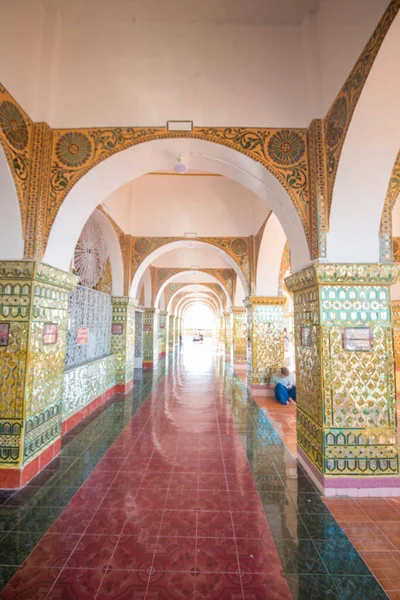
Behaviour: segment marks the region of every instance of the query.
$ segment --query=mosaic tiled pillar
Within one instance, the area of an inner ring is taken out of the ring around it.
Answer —
[[[232,328],[233,350],[233,359],[235,363],[246,363],[247,345],[247,309],[244,307],[232,307]]]
[[[51,461],[59,452],[61,446],[62,396],[66,343],[69,293],[76,287],[78,279],[73,275],[35,261],[0,261],[0,488],[16,488],[24,485]]]
[[[225,335],[224,324],[225,326],[224,317],[225,316],[221,315],[218,318],[218,340],[220,343],[224,343]]]
[[[248,297],[245,302],[247,309],[247,359],[249,380],[252,386],[264,386],[268,384],[272,375],[278,368],[283,366],[284,360],[284,342],[283,338],[284,320],[284,308],[286,300],[284,297]]]
[[[398,266],[391,264],[320,264],[310,266],[286,279],[288,289],[294,293],[294,306],[297,388],[297,433],[299,458],[322,490],[328,495],[348,493],[355,495],[369,495],[371,489],[381,488],[386,495],[400,494],[394,374],[393,337],[390,297],[390,286],[398,279]]]
[[[135,310],[135,353],[134,368],[138,368],[138,369],[142,368],[143,364],[143,310]]]
[[[175,316],[174,317],[174,335],[175,345],[179,345],[179,317]]]
[[[392,301],[392,313],[393,327],[394,349],[395,370],[396,380],[396,387],[397,393],[400,393],[400,300]]]
[[[167,336],[168,330],[168,311],[160,311],[159,314],[158,342],[158,351],[160,356],[165,356],[167,351],[167,346],[168,340]]]
[[[174,323],[175,325],[174,319],[174,315],[170,314],[168,317],[168,348],[169,352],[173,352],[175,345],[175,330]]]
[[[117,360],[116,365],[116,373],[117,391],[122,392],[128,391],[133,386],[133,380],[135,356],[135,310],[137,301],[129,297],[112,297],[112,313],[111,346],[111,353],[115,355]]]
[[[143,331],[143,368],[152,368],[157,356],[157,342],[158,320],[157,310],[153,308],[145,308],[144,314]]]
[[[232,356],[233,330],[233,316],[230,312],[225,312],[223,316],[224,320],[224,337],[225,355],[227,360],[231,360]]]

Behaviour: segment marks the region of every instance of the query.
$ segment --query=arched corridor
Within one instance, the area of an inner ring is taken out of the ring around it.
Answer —
[[[400,599],[400,477],[398,417],[400,374],[400,136],[398,113],[400,0],[213,0],[178,2],[123,0],[4,0],[0,49],[3,60],[0,95],[0,600],[354,600]]]

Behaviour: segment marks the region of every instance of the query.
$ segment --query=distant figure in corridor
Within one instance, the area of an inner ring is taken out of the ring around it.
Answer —
[[[270,384],[274,386],[275,397],[280,403],[284,405],[291,404],[295,404],[296,400],[296,382],[294,373],[290,373],[288,368],[282,367],[278,372],[273,375],[271,379]]]

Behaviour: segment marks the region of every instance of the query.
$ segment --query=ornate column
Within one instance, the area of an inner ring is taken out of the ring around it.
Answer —
[[[221,344],[222,343],[224,343],[225,335],[224,324],[225,326],[224,317],[225,316],[221,315],[218,318],[218,337],[217,341]]]
[[[134,368],[142,369],[143,363],[143,310],[136,309],[135,314],[135,353]]]
[[[297,431],[299,459],[322,490],[328,495],[338,495],[349,492],[353,495],[367,495],[372,488],[383,488],[385,495],[400,494],[394,375],[393,334],[390,299],[390,286],[398,279],[398,264],[316,264],[292,275],[286,281],[288,289],[294,293],[294,310],[297,382]]]
[[[157,358],[157,344],[158,318],[157,310],[153,308],[145,308],[144,314],[143,335],[143,368],[152,368],[154,363]]]
[[[179,345],[179,336],[180,332],[179,327],[179,318],[178,316],[174,316],[174,335],[175,345]]]
[[[111,297],[112,307],[111,351],[116,357],[116,373],[117,391],[123,393],[129,390],[133,386],[133,382],[135,355],[135,310],[137,301],[129,297]]]
[[[395,376],[396,390],[400,393],[400,300],[393,300],[392,303],[392,313],[393,327],[394,349],[395,371]]]
[[[26,484],[59,453],[61,446],[62,398],[68,315],[69,293],[77,286],[78,278],[70,274],[35,261],[26,260],[16,262],[0,261],[0,488],[17,488]]]
[[[169,352],[173,352],[175,345],[175,339],[174,316],[173,314],[169,314],[168,319],[168,350]]]
[[[233,325],[233,315],[228,312],[224,312],[223,316],[224,320],[224,335],[225,355],[227,360],[231,360],[232,347]]]
[[[160,311],[159,314],[158,342],[158,352],[160,356],[165,356],[167,352],[167,346],[168,340],[167,336],[168,318],[168,311]]]
[[[284,342],[283,338],[284,320],[284,307],[287,300],[283,297],[256,297],[250,296],[245,301],[247,308],[247,359],[249,374],[249,380],[252,386],[265,386],[269,383],[272,373],[284,364]]]
[[[233,360],[237,363],[246,363],[247,334],[247,309],[244,307],[231,307],[232,315],[232,323],[233,353]]]

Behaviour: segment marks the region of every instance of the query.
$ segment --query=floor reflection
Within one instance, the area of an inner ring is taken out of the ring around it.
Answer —
[[[0,523],[0,589],[14,576],[0,595],[5,599],[131,598],[166,599],[188,598],[242,600],[282,600],[291,597],[295,600],[380,600],[387,597],[280,436],[266,413],[249,394],[245,381],[235,375],[234,369],[208,340],[201,345],[185,340],[184,347],[157,364],[153,372],[136,372],[133,391],[102,408],[64,437],[61,455],[22,491],[1,494]]]

